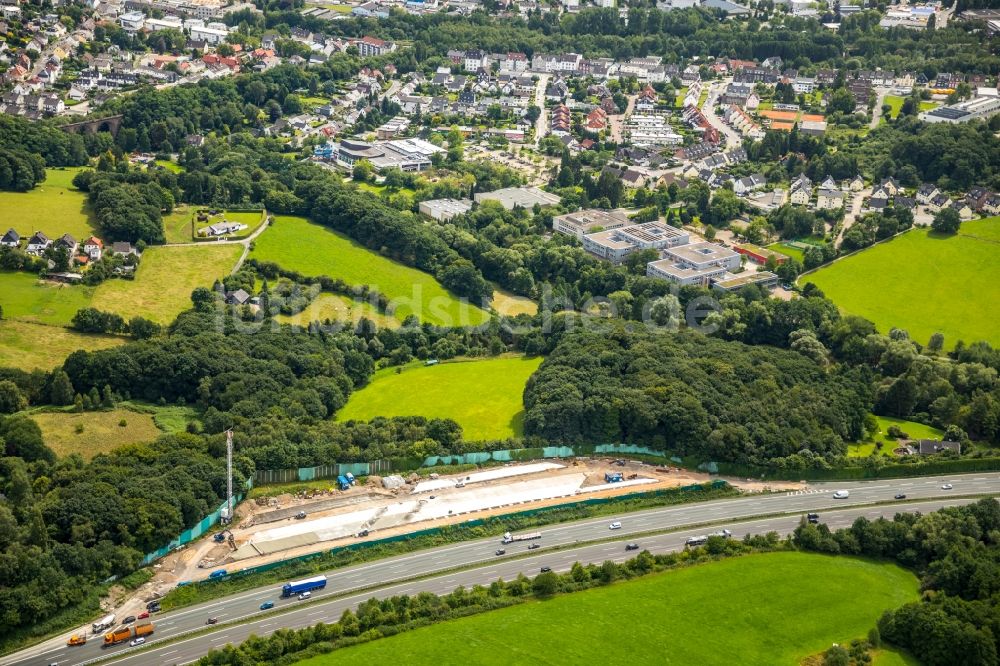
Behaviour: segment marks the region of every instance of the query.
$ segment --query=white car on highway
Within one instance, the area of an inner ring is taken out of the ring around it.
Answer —
[[[949,490],[953,489],[953,485],[949,483],[946,483],[941,486],[942,491],[943,490]]]
[[[622,525],[621,522],[615,521],[616,522],[612,522],[609,526],[609,529],[614,530],[621,529]]]
[[[845,490],[837,490],[833,495],[833,499],[845,499],[849,497],[849,491]]]

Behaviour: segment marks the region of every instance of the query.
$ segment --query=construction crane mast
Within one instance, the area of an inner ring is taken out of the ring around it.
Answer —
[[[232,522],[233,517],[233,491],[232,478],[233,472],[232,468],[233,448],[233,434],[231,429],[226,431],[227,467],[227,505],[225,515],[223,518],[226,523]]]

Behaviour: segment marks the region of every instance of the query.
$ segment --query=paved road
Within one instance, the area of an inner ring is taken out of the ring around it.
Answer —
[[[641,511],[622,517],[622,530],[608,532],[609,518],[593,519],[540,528],[542,549],[533,557],[506,562],[493,554],[500,545],[496,537],[455,544],[327,572],[327,589],[314,595],[314,600],[415,577],[439,574],[431,578],[360,593],[329,603],[311,603],[294,613],[265,617],[249,625],[234,627],[219,626],[215,632],[156,649],[146,650],[123,661],[131,664],[184,663],[228,642],[239,642],[250,633],[265,634],[282,627],[296,627],[336,619],[345,606],[377,595],[450,590],[460,584],[483,583],[522,572],[534,574],[542,564],[558,570],[576,562],[600,561],[624,552],[622,543],[590,545],[551,554],[548,548],[615,536],[625,540],[637,539],[644,548],[659,551],[677,547],[690,535],[712,530],[694,527],[678,534],[638,538],[637,533],[745,519],[754,516],[783,513],[791,515],[754,521],[742,529],[757,532],[792,529],[803,512],[818,511],[828,520],[839,515],[847,524],[858,515],[891,515],[903,506],[846,508],[855,505],[891,500],[896,493],[905,492],[909,499],[941,500],[949,494],[1000,493],[1000,473],[978,474],[814,485],[810,490],[714,501]],[[279,585],[270,586],[154,617],[157,639],[171,638],[202,627],[208,617],[217,617],[222,624],[258,614],[261,602],[273,600],[279,609],[300,602],[280,599]],[[63,666],[82,663],[108,655],[96,639],[76,649],[64,646],[68,634],[2,660],[0,664],[44,665],[56,662]],[[850,489],[849,499],[832,500],[834,489]],[[525,545],[508,545],[506,558],[523,552]],[[477,569],[448,573],[452,568],[477,565]],[[955,484],[952,491],[943,491],[940,486],[947,482]],[[109,652],[129,652],[128,647],[117,647]],[[924,510],[934,510],[940,503],[925,506]]]
[[[535,135],[533,144],[536,149],[539,147],[541,139],[547,135],[548,131],[548,111],[545,105],[545,92],[548,82],[551,77],[549,74],[539,74],[536,86],[533,104],[541,110],[535,124]]]
[[[732,79],[725,79],[720,81],[714,81],[710,84],[709,93],[704,104],[702,106],[702,111],[709,123],[719,131],[722,136],[726,138],[726,147],[730,149],[738,147],[742,144],[742,137],[738,132],[725,123],[723,119],[716,115],[715,108],[722,91]]]
[[[882,114],[882,106],[884,103],[886,96],[890,90],[889,88],[881,87],[875,88],[876,96],[876,100],[869,125],[873,129],[879,125]]]

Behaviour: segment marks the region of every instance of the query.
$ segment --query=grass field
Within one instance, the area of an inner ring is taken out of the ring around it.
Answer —
[[[164,433],[154,424],[153,416],[124,409],[114,409],[109,411],[99,411],[78,413],[68,412],[40,412],[31,414],[31,418],[40,426],[45,444],[61,457],[77,452],[88,460],[98,453],[106,452],[123,445],[152,440]],[[124,419],[127,424],[123,428],[119,423]],[[83,426],[83,431],[77,432],[77,426]]]
[[[908,330],[912,339],[926,344],[932,334],[939,331],[944,334],[946,347],[951,349],[960,338],[967,343],[984,340],[995,346],[1000,344],[1000,329],[996,304],[1000,302],[1000,263],[996,259],[1000,246],[1000,217],[964,222],[958,236],[944,237],[918,229],[834,263],[799,279],[801,284],[813,282],[844,311],[868,318],[885,334],[893,326]]]
[[[410,665],[467,663],[504,666],[515,663],[577,664],[592,663],[598,655],[602,664],[686,664],[797,665],[804,658],[827,649],[833,643],[864,637],[883,611],[918,599],[918,581],[912,574],[892,564],[800,553],[775,553],[724,560],[686,568],[605,587],[473,616],[340,650],[300,662],[304,666],[330,666],[343,663],[401,663]]]
[[[97,287],[93,304],[100,309],[119,313],[127,319],[133,316],[142,316],[162,324],[170,323],[182,310],[191,307],[190,294],[198,286],[210,287],[215,279],[224,277],[232,270],[244,247],[238,244],[194,245],[188,247],[150,247],[144,252],[134,280],[108,280]]]
[[[394,301],[396,318],[401,320],[414,313],[423,321],[441,325],[478,325],[488,320],[489,314],[481,309],[461,302],[444,289],[431,275],[386,258],[341,235],[299,217],[277,216],[273,224],[256,239],[252,256],[260,260],[274,262],[285,268],[311,276],[325,275],[342,279],[351,285],[367,284],[376,288]]]
[[[942,430],[920,423],[891,417],[875,416],[878,423],[878,431],[871,440],[848,446],[848,457],[865,457],[871,455],[876,449],[876,444],[880,441],[883,445],[880,453],[885,456],[892,456],[892,450],[898,442],[887,437],[888,428],[893,425],[897,426],[912,439],[941,439],[944,433]]]
[[[873,666],[920,666],[920,662],[909,654],[901,651],[884,647],[874,652]]]
[[[171,213],[163,217],[164,230],[167,243],[194,243],[191,234],[191,217],[193,213],[193,209],[185,205],[177,205]]]
[[[514,294],[501,289],[495,288],[491,305],[499,314],[509,316],[515,316],[519,314],[528,314],[533,315],[537,314],[538,308],[538,304],[530,299],[525,297]]]
[[[476,361],[444,363],[434,366],[410,365],[397,374],[396,368],[387,368],[376,372],[370,384],[352,395],[347,404],[337,415],[337,420],[369,420],[377,416],[404,416],[413,415],[454,419],[463,429],[465,439],[471,441],[519,436],[523,431],[523,392],[526,381],[541,363],[542,358],[503,357]]]
[[[50,326],[6,319],[0,322],[0,366],[8,366],[28,370],[38,369],[49,370],[62,364],[70,353],[80,349],[93,350],[108,348],[124,343],[126,339],[121,337],[82,334],[60,326]]]
[[[889,117],[895,119],[898,115],[904,102],[904,98],[899,96],[887,95],[884,99],[884,104],[890,106]]]
[[[183,172],[184,168],[180,165],[172,161],[168,160],[155,160],[155,164],[164,168],[174,173],[178,174]]]
[[[402,324],[394,317],[383,314],[370,304],[363,301],[356,301],[344,295],[328,293],[321,293],[305,310],[294,315],[277,315],[276,320],[284,324],[292,324],[305,327],[314,321],[324,322],[328,319],[332,321],[356,323],[363,315],[373,321],[378,327],[397,328]]]
[[[26,240],[34,231],[41,231],[54,240],[67,232],[80,242],[96,232],[95,223],[89,211],[86,195],[72,186],[72,179],[82,168],[51,169],[46,169],[47,176],[45,181],[30,191],[22,193],[4,191],[0,193],[0,235],[12,226]]]
[[[91,305],[95,288],[80,286],[75,286],[41,281],[36,275],[23,272],[0,272],[0,304],[3,308],[5,318],[55,325],[68,325],[74,314],[81,308]]]

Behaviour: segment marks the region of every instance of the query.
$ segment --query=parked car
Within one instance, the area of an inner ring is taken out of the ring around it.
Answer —
[[[301,511],[296,514],[295,518],[298,519],[302,519],[306,518],[307,514],[305,511]]]
[[[942,491],[943,490],[949,490],[953,489],[953,485],[950,483],[946,483],[941,486]]]
[[[637,550],[639,549],[639,545],[635,543],[630,543],[626,545],[626,551],[630,551]]]
[[[365,537],[369,535],[369,530],[365,529],[364,529],[357,533],[357,538],[361,538]]]
[[[837,490],[833,495],[833,499],[845,499],[849,497],[849,491],[845,490]]]
[[[146,604],[147,611],[151,613],[159,611],[161,608],[159,601],[152,601]]]
[[[299,600],[306,600],[310,598],[311,598],[311,593],[310,591],[306,591],[299,594],[298,597]]]
[[[819,515],[816,513],[808,513],[807,516],[807,521],[810,523],[815,524],[819,523]]]
[[[129,624],[133,623],[137,620],[135,616],[128,616],[123,619],[122,624],[126,625]]]
[[[135,647],[144,644],[146,640],[145,637],[139,637],[134,639],[128,644],[132,647]]]
[[[505,549],[498,549],[497,551],[496,549],[495,555],[498,556],[504,555],[506,553]]]
[[[144,611],[137,616],[137,619],[144,619],[148,618],[150,614],[148,611]]]
[[[621,522],[615,521],[616,522],[612,522],[609,526],[609,529],[614,530],[621,529],[622,525]]]
[[[540,568],[540,572],[542,573],[551,572],[551,567],[545,566],[544,566]]]
[[[907,495],[903,493],[899,493],[894,496],[894,499],[899,500],[906,499]]]
[[[274,602],[272,601],[266,601],[260,605],[260,610],[266,610],[270,609],[274,607]]]

